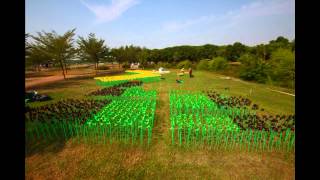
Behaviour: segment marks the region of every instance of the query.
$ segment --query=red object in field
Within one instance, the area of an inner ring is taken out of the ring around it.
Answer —
[[[189,76],[192,77],[192,70],[193,69],[189,68]]]

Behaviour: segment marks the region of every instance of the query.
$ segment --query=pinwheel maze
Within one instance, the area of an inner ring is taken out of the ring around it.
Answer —
[[[79,99],[69,99],[36,108],[27,108],[25,113],[27,121],[26,136],[28,143],[47,142],[59,139],[65,140],[70,139],[75,142],[82,143],[102,143],[106,144],[116,142],[127,144],[137,144],[149,147],[152,143],[152,131],[154,126],[157,91],[153,90],[146,91],[140,86],[144,83],[157,80],[158,76],[146,71],[136,71],[136,73],[130,73],[123,76],[117,76],[96,78],[98,84],[105,86],[101,89],[87,94],[87,98]],[[216,150],[271,151],[294,152],[295,144],[295,116],[273,115],[261,115],[257,113],[259,106],[247,98],[239,97],[227,97],[213,91],[202,92],[181,90],[169,90],[170,114],[170,128],[168,132],[171,137],[171,145],[175,147],[190,148],[197,148],[204,147]]]
[[[255,104],[250,108],[251,101],[247,98],[225,97],[215,92],[201,92],[179,91],[170,91],[170,119],[171,125],[170,129],[171,133],[172,144],[185,147],[196,147],[207,146],[213,149],[231,150],[235,149],[247,151],[281,151],[290,152],[294,151],[295,140],[294,125],[294,116],[269,116],[267,119],[266,116],[259,117],[256,112],[258,106]]]
[[[26,108],[26,133],[27,143],[44,142],[48,142],[60,139],[66,140],[71,138],[73,142],[84,143],[112,143],[115,141],[127,144],[136,144],[147,145],[151,144],[152,130],[154,122],[156,103],[156,91],[146,91],[139,87],[142,83],[141,81],[126,81],[118,84],[112,87],[105,88],[88,94],[88,96],[101,96],[106,98],[97,100],[89,99],[71,99],[65,100],[49,105],[36,108]]]

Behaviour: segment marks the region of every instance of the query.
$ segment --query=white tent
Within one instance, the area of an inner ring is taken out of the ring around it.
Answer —
[[[170,71],[166,71],[163,67],[160,67],[158,71],[153,70],[153,73],[165,74],[170,73]]]

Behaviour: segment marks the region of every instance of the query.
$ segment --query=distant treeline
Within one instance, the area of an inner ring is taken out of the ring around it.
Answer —
[[[192,67],[201,70],[217,71],[224,72],[229,70],[234,71],[232,74],[246,80],[256,81],[262,83],[271,83],[282,86],[294,88],[295,73],[295,65],[294,67],[295,58],[294,54],[295,48],[295,40],[291,41],[281,36],[271,41],[267,44],[262,44],[254,46],[247,46],[239,42],[229,45],[224,45],[220,46],[216,45],[208,44],[200,46],[190,46],[186,45],[170,47],[161,49],[150,49],[143,47],[128,45],[117,48],[110,48],[105,44],[104,40],[96,38],[93,33],[89,34],[88,38],[80,37],[74,42],[75,28],[60,36],[55,32],[38,32],[36,37],[26,33],[26,65],[38,66],[49,61],[61,67],[63,74],[66,73],[66,67],[70,64],[72,59],[79,59],[80,62],[94,62],[97,70],[99,62],[120,62],[124,67],[128,67],[131,62],[139,62],[145,68],[154,68],[160,66],[170,68]],[[230,62],[241,62],[239,68],[230,68]],[[32,39],[32,42],[28,41],[28,37]]]

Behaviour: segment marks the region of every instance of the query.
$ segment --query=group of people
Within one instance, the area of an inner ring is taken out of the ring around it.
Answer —
[[[180,75],[184,75],[185,73],[185,71],[183,67],[180,71],[182,73],[178,74],[177,73],[177,77],[176,82],[178,83],[182,83],[182,80],[180,79]],[[190,79],[191,78],[193,77],[192,72],[192,68],[190,67],[188,71]]]
[[[190,67],[188,71],[190,79],[192,76],[193,78],[192,73],[192,68]],[[184,76],[184,68],[183,69],[182,67],[181,72]]]

